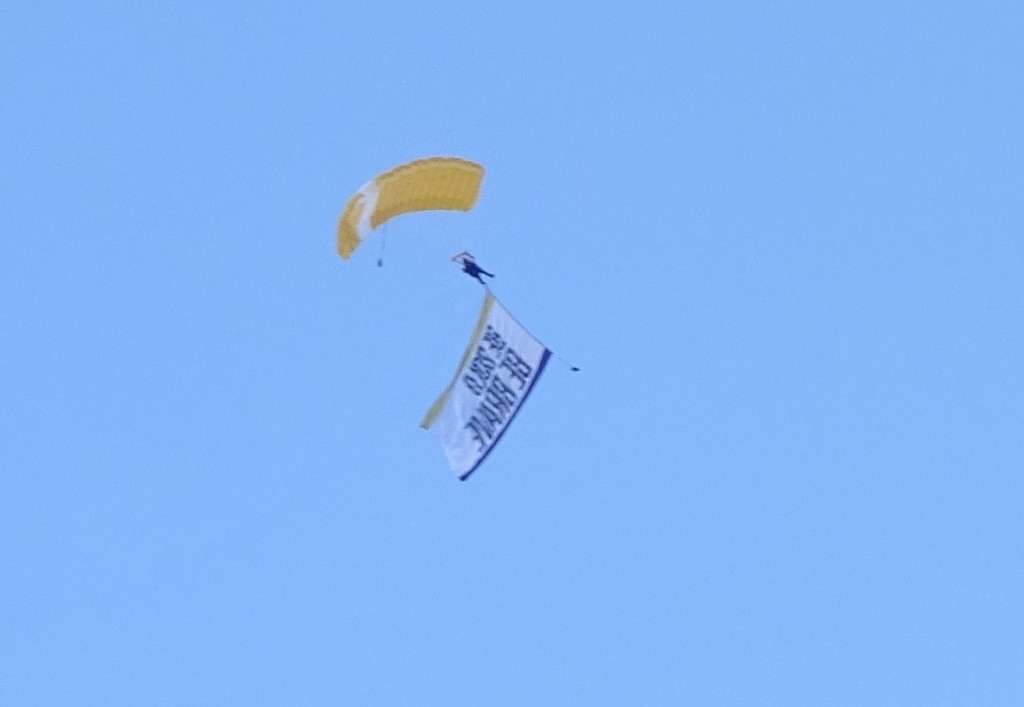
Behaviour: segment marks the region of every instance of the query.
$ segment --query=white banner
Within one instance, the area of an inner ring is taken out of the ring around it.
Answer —
[[[472,336],[453,379],[428,411],[420,425],[439,439],[452,469],[462,481],[474,471],[492,450],[508,427],[542,372],[551,353],[515,320],[488,291]]]

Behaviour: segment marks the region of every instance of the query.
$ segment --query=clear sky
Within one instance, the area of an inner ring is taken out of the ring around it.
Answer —
[[[469,1],[393,2],[21,2],[0,9],[0,705],[1024,705],[1024,206],[1024,5],[1018,2]],[[497,276],[492,290],[506,307],[566,362],[554,361],[497,449],[468,481],[458,482],[419,419],[450,378],[467,341],[484,291],[448,260],[465,248]],[[488,168],[476,210],[401,217],[378,238],[343,263],[334,253],[335,222],[347,197],[374,174],[412,158],[459,154]]]

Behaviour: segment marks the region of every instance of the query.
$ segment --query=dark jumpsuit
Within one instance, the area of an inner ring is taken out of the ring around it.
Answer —
[[[493,274],[484,270],[477,265],[474,261],[466,259],[462,263],[462,271],[475,278],[482,283],[486,285],[486,283],[481,276],[481,274],[494,278]]]

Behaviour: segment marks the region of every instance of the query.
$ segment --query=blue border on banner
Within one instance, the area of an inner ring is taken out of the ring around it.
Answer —
[[[518,406],[501,431],[493,441],[489,447],[473,466],[462,475],[458,477],[460,481],[465,481],[483,462],[495,448],[522,408],[533,389],[534,386],[540,378],[551,355],[551,351],[545,348],[538,368],[526,392],[523,396]]]

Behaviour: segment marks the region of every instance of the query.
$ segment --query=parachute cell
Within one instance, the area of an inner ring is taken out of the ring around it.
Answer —
[[[484,172],[483,166],[475,162],[455,157],[433,157],[409,162],[377,176],[349,198],[339,220],[337,235],[337,250],[342,259],[348,259],[359,244],[371,231],[395,216],[412,212],[430,210],[453,210],[468,211],[473,207],[477,199]]]

